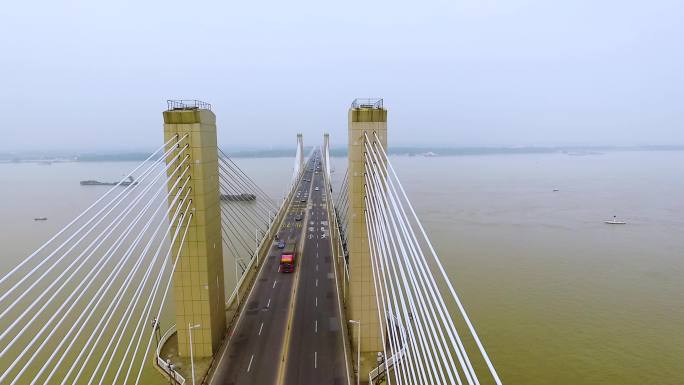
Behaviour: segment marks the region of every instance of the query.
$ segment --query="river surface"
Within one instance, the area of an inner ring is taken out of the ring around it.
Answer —
[[[611,152],[599,155],[573,156],[562,154],[437,157],[392,157],[393,163],[504,383],[533,385],[658,384],[684,385],[684,152]],[[0,213],[2,217],[0,275],[10,269],[103,193],[107,188],[79,186],[79,179],[115,180],[136,166],[134,162],[100,163],[0,164]],[[291,172],[292,159],[237,159],[236,161],[271,197],[281,197]],[[226,261],[226,290],[231,292],[234,282],[233,261]],[[344,176],[345,158],[333,159],[337,183]],[[143,378],[145,384],[165,383],[150,369]],[[629,223],[621,227],[602,223],[614,215]],[[162,330],[172,321],[169,313],[162,320]],[[50,218],[44,222],[32,221],[38,216]]]

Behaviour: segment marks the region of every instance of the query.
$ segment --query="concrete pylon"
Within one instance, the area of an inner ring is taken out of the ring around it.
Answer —
[[[304,155],[303,138],[303,134],[298,132],[297,137],[297,142],[299,157],[299,165],[300,173],[304,168],[305,164],[304,160],[305,156]]]
[[[330,165],[328,164],[329,160],[327,157],[329,156],[329,133],[324,133],[324,137],[322,150],[323,154],[322,153],[323,160],[324,158],[326,162],[325,166],[326,178],[330,178]]]
[[[387,149],[387,111],[383,108],[382,99],[362,100],[358,99],[353,102],[348,114],[348,132],[349,136],[348,159],[348,198],[349,206],[347,215],[349,219],[348,236],[349,264],[349,318],[360,322],[361,336],[361,379],[366,379],[370,371],[377,365],[376,358],[377,352],[383,351],[383,344],[380,329],[380,323],[374,285],[365,215],[365,179],[366,167],[364,163],[365,141],[364,132],[372,142],[376,133],[383,146]],[[353,333],[352,344],[356,345],[359,329],[358,324],[351,327]]]
[[[194,357],[210,357],[217,351],[225,332],[224,292],[222,247],[220,223],[218,159],[215,117],[208,104],[196,101],[169,101],[169,109],[163,112],[165,141],[171,140],[176,134],[180,138],[186,137],[180,141],[177,151],[183,151],[182,158],[188,154],[190,198],[190,210],[193,214],[187,236],[180,253],[180,258],[173,274],[178,350],[179,356],[189,356],[189,325],[193,325],[192,333],[193,353]],[[172,247],[172,257],[176,256],[181,242],[177,241]],[[169,189],[175,181],[172,177],[168,182]],[[178,154],[172,151],[171,156]],[[183,149],[187,143],[189,148]],[[168,146],[175,146],[174,142]]]

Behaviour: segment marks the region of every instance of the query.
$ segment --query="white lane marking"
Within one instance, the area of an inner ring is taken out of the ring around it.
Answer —
[[[277,280],[275,280],[273,284],[273,287],[274,289],[277,283]]]
[[[315,305],[317,308],[318,304],[318,297],[316,297],[315,300]]]
[[[317,351],[315,352],[314,361],[314,368],[317,368]]]
[[[247,372],[250,372],[252,363],[253,362],[254,354],[251,355],[253,356],[251,356],[247,370]]]
[[[316,264],[316,271],[318,271],[318,264]]]
[[[316,319],[315,324],[315,333],[317,333],[318,329],[318,323]]]
[[[318,279],[316,279],[315,282],[315,286],[318,287]]]
[[[269,308],[270,307],[271,299],[270,297],[269,299],[266,307]]]
[[[264,324],[262,321],[258,334],[259,335],[261,335]]]
[[[317,251],[316,256],[316,258],[319,258],[319,254]]]

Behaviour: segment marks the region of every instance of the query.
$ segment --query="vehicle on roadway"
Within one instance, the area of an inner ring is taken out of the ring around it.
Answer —
[[[286,245],[285,241],[283,240],[279,240],[278,245],[277,243],[277,248],[282,249],[284,249]]]
[[[315,191],[319,191],[319,187],[315,187]]]
[[[295,221],[301,221],[302,219],[302,215],[299,215],[295,216]]]
[[[282,273],[290,273],[294,271],[296,252],[296,240],[289,240],[286,246],[281,253],[279,271]]]
[[[307,202],[307,199],[306,198],[303,198],[299,201],[303,203]]]

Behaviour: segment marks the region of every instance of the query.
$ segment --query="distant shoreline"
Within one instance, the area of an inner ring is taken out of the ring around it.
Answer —
[[[637,151],[684,151],[684,145],[651,145],[649,146],[567,146],[539,147],[530,146],[526,147],[464,147],[398,146],[389,149],[389,155],[434,157],[445,156],[501,155],[528,154],[561,154],[581,156],[586,155],[599,155],[606,152]],[[41,152],[13,153],[0,153],[0,163],[47,163],[70,162],[106,162],[129,161],[141,161],[147,159],[150,154],[141,152],[97,152],[69,153],[51,152],[47,151]],[[233,158],[263,158],[294,157],[296,151],[285,149],[270,149],[268,150],[242,150],[224,151]],[[347,148],[333,148],[330,152],[331,157],[343,157],[347,155]],[[304,149],[306,154],[311,148]]]

